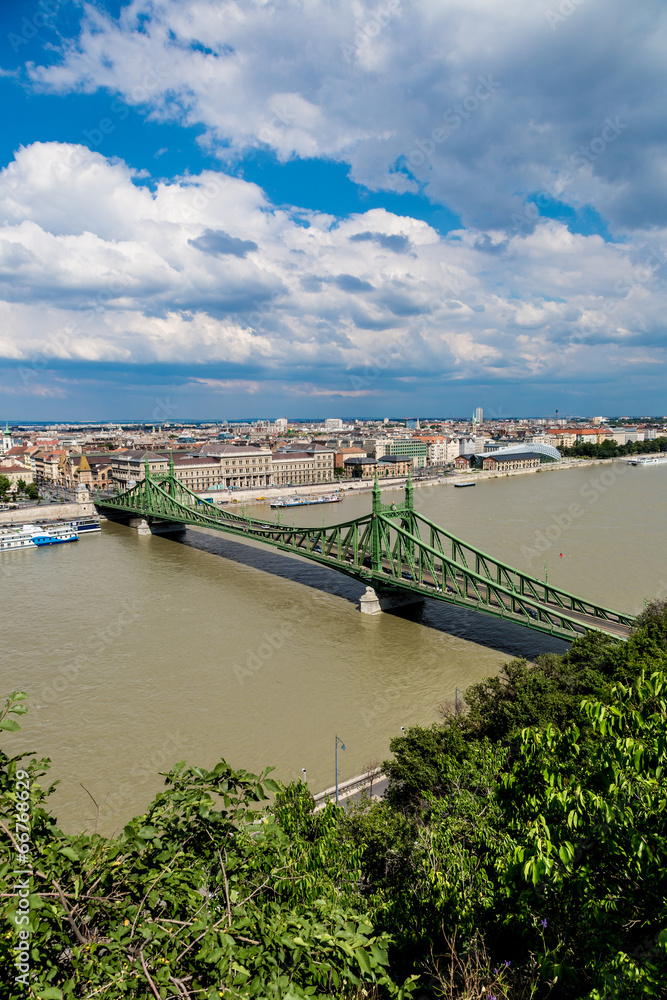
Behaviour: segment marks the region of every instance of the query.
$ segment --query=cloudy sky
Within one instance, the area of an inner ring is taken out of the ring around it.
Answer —
[[[0,6],[0,84],[4,117],[0,143],[0,391],[2,419],[173,419],[179,417],[457,415],[482,404],[488,414],[666,414],[667,257],[667,8],[662,0],[375,0],[28,0]]]

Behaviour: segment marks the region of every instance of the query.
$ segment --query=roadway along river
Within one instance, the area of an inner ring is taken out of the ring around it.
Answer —
[[[497,671],[510,656],[565,649],[566,645],[535,632],[433,603],[375,617],[362,616],[355,608],[363,587],[327,569],[216,533],[188,530],[182,538],[144,537],[120,525],[105,524],[102,532],[56,549],[2,553],[2,696],[16,688],[28,690],[30,711],[21,734],[3,734],[3,745],[11,754],[24,747],[53,758],[52,775],[62,781],[52,801],[65,829],[92,828],[96,810],[82,785],[101,805],[99,830],[111,832],[144,807],[163,782],[158,773],[182,758],[209,767],[223,756],[236,766],[256,771],[271,763],[282,780],[300,777],[304,766],[313,792],[333,783],[335,733],[349,748],[338,755],[342,780],[388,755],[388,742],[404,726],[436,720],[439,703],[454,700],[455,691]],[[664,532],[667,526],[667,466],[639,469],[619,463],[479,482],[473,490],[435,486],[414,491],[417,508],[443,526],[509,563],[543,577],[546,565],[550,582],[618,610],[640,611],[644,598],[667,593]],[[348,520],[370,509],[368,493],[336,505],[285,512],[283,521],[314,525]],[[252,507],[259,518],[274,515],[266,508]]]

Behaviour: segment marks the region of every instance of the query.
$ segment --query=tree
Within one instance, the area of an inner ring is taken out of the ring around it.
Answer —
[[[0,910],[11,939],[23,924],[22,912],[28,913],[30,933],[29,987],[16,980],[16,956],[6,944],[6,931],[0,949],[0,980],[9,986],[11,1000],[29,995],[70,1000],[104,993],[110,997],[260,997],[294,1000],[381,990],[386,997],[405,995],[388,975],[388,935],[375,932],[356,889],[359,878],[359,852],[351,852],[338,838],[338,810],[333,805],[314,816],[312,798],[302,785],[279,786],[267,775],[234,770],[222,760],[211,771],[179,763],[165,775],[165,788],[143,814],[130,821],[118,837],[107,839],[95,834],[65,835],[46,810],[51,789],[40,786],[49,764],[23,755],[10,758],[0,751],[0,818],[3,824],[2,849],[6,858],[11,836],[19,865],[22,826],[30,826],[29,842],[35,865],[27,908],[15,891],[16,876],[0,856]],[[14,692],[0,713],[0,729],[20,729],[11,715],[24,714],[25,693]],[[275,807],[267,808],[267,792],[277,793]]]
[[[10,488],[10,481],[8,477],[4,474],[0,474],[0,496],[5,496]]]
[[[34,483],[29,483],[25,488],[25,493],[29,499],[33,500],[37,500],[40,496],[38,486]]]

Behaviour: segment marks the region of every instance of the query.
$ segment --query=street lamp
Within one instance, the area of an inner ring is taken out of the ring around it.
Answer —
[[[335,797],[336,805],[339,805],[339,782],[338,759],[338,751],[339,743],[342,750],[345,751],[346,747],[343,741],[336,735],[335,738]]]

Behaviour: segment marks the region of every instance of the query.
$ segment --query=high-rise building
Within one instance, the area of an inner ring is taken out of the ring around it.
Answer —
[[[483,407],[477,407],[475,411],[475,423],[479,425],[483,423]]]

